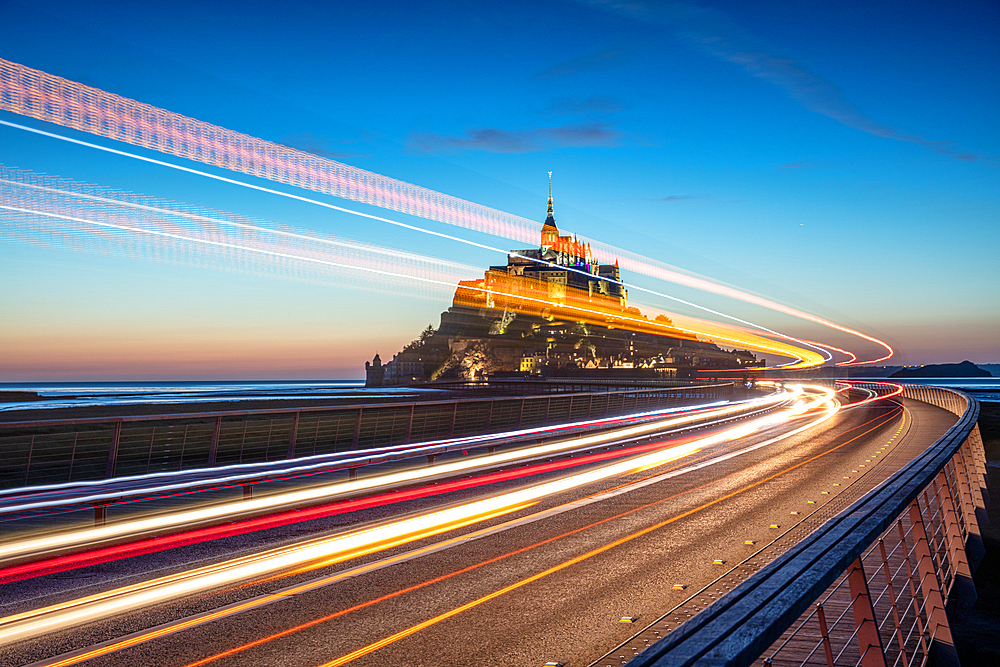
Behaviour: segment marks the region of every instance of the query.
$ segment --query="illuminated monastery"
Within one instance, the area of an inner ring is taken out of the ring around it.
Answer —
[[[546,311],[546,305],[551,314],[552,307],[565,306],[592,309],[596,307],[614,312],[624,311],[627,307],[627,291],[621,284],[618,264],[602,266],[593,255],[589,243],[580,242],[574,235],[560,236],[554,217],[550,174],[547,216],[541,230],[539,247],[512,251],[505,266],[491,266],[482,280],[460,282],[455,298],[455,305],[512,310],[518,312]]]
[[[547,216],[541,228],[539,247],[510,251],[506,265],[491,266],[481,279],[459,282],[451,308],[442,314],[439,329],[428,328],[384,366],[378,356],[366,365],[366,386],[391,386],[431,380],[473,380],[514,375],[599,375],[620,372],[636,377],[673,377],[699,371],[764,365],[748,352],[728,352],[674,328],[670,319],[661,315],[651,321],[629,304],[627,291],[620,281],[619,263],[601,264],[586,243],[571,235],[561,236],[554,217],[550,174]]]

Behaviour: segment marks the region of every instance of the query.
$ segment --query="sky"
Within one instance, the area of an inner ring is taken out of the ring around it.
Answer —
[[[883,339],[897,351],[891,364],[1000,361],[1000,9],[992,2],[554,2],[172,3],[0,2],[0,58],[189,117],[533,220],[544,221],[550,170],[559,229],[580,234]],[[376,351],[389,358],[450,306],[453,286],[230,253],[167,239],[74,227],[0,210],[0,380],[355,379]],[[238,174],[0,109],[0,167],[31,178],[215,217],[438,259],[424,274],[474,279],[504,254],[317,205],[316,200],[506,250],[525,243]],[[873,359],[879,350],[865,341],[745,302],[625,272],[625,281],[793,335],[836,344]],[[644,312],[697,313],[684,305],[632,289],[631,298]],[[73,139],[202,171],[197,175],[57,138]],[[220,181],[211,174],[308,198],[310,203]]]

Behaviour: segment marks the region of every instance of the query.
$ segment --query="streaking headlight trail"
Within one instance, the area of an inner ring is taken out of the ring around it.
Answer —
[[[649,434],[702,420],[709,416],[720,417],[746,410],[746,404],[720,408],[707,412],[665,419],[586,436],[561,440],[543,445],[440,464],[430,468],[422,468],[332,484],[296,491],[144,519],[111,524],[86,530],[40,537],[0,545],[0,561],[26,556],[36,556],[53,551],[86,544],[92,545],[119,538],[135,536],[179,526],[186,526],[253,513],[278,510],[301,503],[320,501],[459,473],[479,467],[500,465],[521,459],[553,454],[570,448],[574,449]],[[794,393],[780,392],[756,401],[759,406],[774,405],[788,400]]]
[[[822,423],[836,414],[838,407],[832,390],[818,387],[794,387],[793,393],[802,395],[801,405],[699,439],[519,490],[344,534],[319,539],[217,564],[10,616],[0,619],[0,644],[5,644],[173,599],[249,580],[278,574],[290,570],[314,569],[403,544],[525,508],[548,496],[613,477],[657,467],[695,453],[704,447],[736,439],[797,418],[816,408],[820,413],[808,427]],[[804,395],[804,388],[816,393]]]

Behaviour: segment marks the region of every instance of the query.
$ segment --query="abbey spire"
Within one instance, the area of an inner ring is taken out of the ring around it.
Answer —
[[[542,250],[548,250],[559,243],[559,232],[554,221],[551,176],[552,172],[549,172],[549,187],[548,208],[547,217],[543,225],[541,232],[541,246]]]
[[[548,172],[549,178],[549,185],[548,204],[547,217],[545,221],[545,225],[551,225],[552,227],[556,227],[554,217],[552,191],[552,171]]]

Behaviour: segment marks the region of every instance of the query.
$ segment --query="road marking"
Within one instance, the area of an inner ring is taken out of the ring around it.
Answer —
[[[788,468],[721,497],[668,519],[658,524],[646,528],[563,562],[557,565],[460,606],[368,645],[334,660],[324,663],[318,667],[339,667],[438,623],[528,584],[613,548],[654,531],[748,490],[789,472],[826,455],[858,439],[878,427],[877,426],[850,440]],[[685,589],[685,584],[673,584],[673,589]]]

